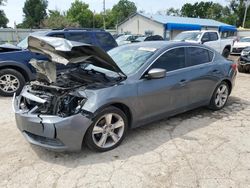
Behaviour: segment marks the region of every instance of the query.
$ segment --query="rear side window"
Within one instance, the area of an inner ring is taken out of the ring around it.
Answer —
[[[198,65],[206,63],[211,62],[213,58],[213,52],[212,52],[209,50],[203,48],[193,47],[187,47],[186,50],[187,50],[186,57],[186,61],[187,67]]]
[[[209,33],[210,41],[214,41],[218,40],[218,34],[215,32],[211,32]]]
[[[73,33],[69,33],[67,39],[69,40],[83,43],[92,44],[92,41],[91,34],[87,32],[83,32],[79,33],[71,32]]]
[[[176,48],[168,51],[158,58],[154,64],[153,64],[151,68],[162,68],[166,70],[167,71],[171,71],[180,69],[185,67],[185,50],[182,46],[181,48]]]
[[[113,37],[108,33],[96,33],[95,36],[96,34],[96,38],[100,45],[102,46],[106,46],[115,47],[116,45],[116,43]]]

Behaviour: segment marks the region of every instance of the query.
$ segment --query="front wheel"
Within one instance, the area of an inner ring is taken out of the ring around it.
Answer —
[[[92,124],[87,131],[84,139],[87,146],[91,149],[97,151],[102,152],[114,149],[116,147],[121,143],[125,136],[128,128],[128,121],[126,116],[123,111],[115,107],[109,107],[104,109],[103,109],[94,119]]]
[[[13,96],[14,92],[15,93],[19,94],[20,93],[22,89],[25,84],[25,80],[21,73],[13,69],[2,69],[4,70],[0,70],[0,95],[3,96]]]
[[[211,99],[210,103],[208,107],[213,110],[218,110],[222,109],[225,105],[228,99],[229,95],[229,87],[227,83],[223,81],[223,82],[220,83],[216,88]]]

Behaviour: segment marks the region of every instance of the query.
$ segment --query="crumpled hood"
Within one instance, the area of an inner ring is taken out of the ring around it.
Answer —
[[[125,75],[113,60],[108,54],[98,47],[92,45],[76,42],[66,40],[66,39],[51,37],[29,36],[28,39],[28,49],[33,52],[38,53],[45,55],[53,62],[62,64],[66,65],[70,63],[78,63],[85,62],[103,68],[119,73],[121,73]]]

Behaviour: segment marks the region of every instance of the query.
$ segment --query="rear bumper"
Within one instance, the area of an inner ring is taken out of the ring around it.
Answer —
[[[87,129],[91,125],[92,121],[88,118],[82,114],[78,114],[68,117],[64,118],[57,116],[44,115],[34,114],[20,110],[18,107],[18,102],[17,98],[13,98],[13,108],[15,113],[16,123],[18,128],[22,133],[26,139],[29,143],[43,147],[49,149],[59,151],[77,151],[81,150],[82,146],[82,142]]]

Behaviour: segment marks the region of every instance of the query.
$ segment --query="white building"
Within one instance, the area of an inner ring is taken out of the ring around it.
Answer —
[[[131,16],[119,24],[118,23],[117,29],[118,33],[140,34],[143,35],[147,34],[160,35],[166,39],[171,39],[175,37],[179,33],[183,31],[190,30],[197,30],[208,29],[217,30],[221,32],[225,36],[230,36],[235,35],[235,32],[237,32],[237,27],[230,25],[224,23],[209,19],[190,18],[186,17],[167,16],[156,14],[152,14],[136,13]]]

